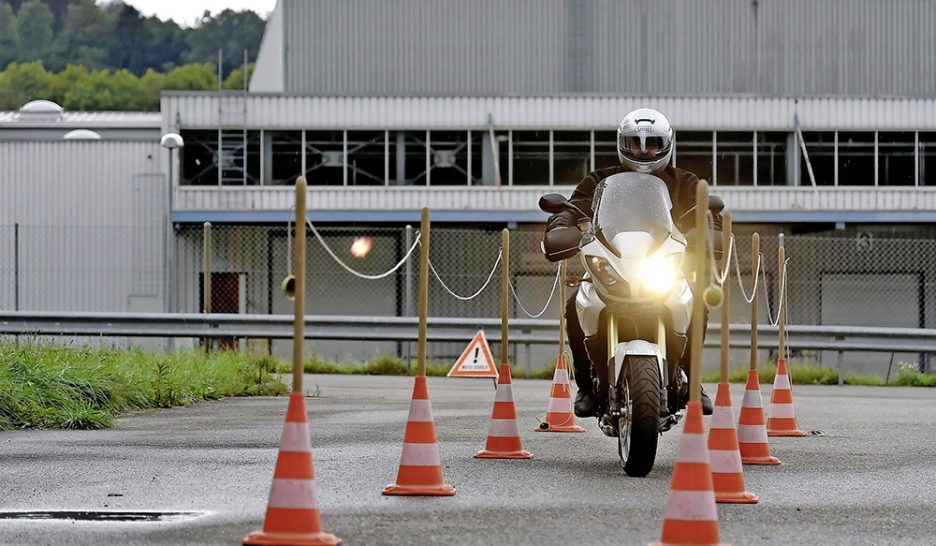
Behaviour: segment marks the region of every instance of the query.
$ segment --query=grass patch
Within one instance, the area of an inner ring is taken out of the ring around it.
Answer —
[[[405,360],[389,355],[380,355],[370,362],[360,363],[340,363],[317,355],[313,355],[304,361],[304,373],[322,374],[390,375],[401,376],[414,376],[419,368],[416,361],[409,362],[409,367]],[[528,376],[523,368],[517,365],[511,365],[511,377],[518,378],[552,379],[555,369],[555,364],[534,371]],[[426,375],[432,377],[445,377],[452,366],[438,366],[426,365]],[[287,366],[283,371],[287,372],[291,371],[291,367]]]
[[[109,349],[71,349],[40,345],[0,345],[0,430],[32,428],[96,429],[110,427],[114,416],[136,410],[184,405],[200,400],[216,399],[230,396],[283,394],[289,389],[274,376],[280,363],[269,357],[224,352],[208,355],[197,352],[184,352],[171,355]]]
[[[897,376],[891,381],[891,385],[906,386],[936,387],[936,373],[919,373],[916,363],[908,363],[904,362],[899,365],[899,370]]]

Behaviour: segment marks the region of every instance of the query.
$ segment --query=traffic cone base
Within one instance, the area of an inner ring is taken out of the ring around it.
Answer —
[[[780,460],[770,455],[758,374],[757,370],[750,370],[740,413],[737,429],[737,433],[742,464],[755,465],[780,465]]]
[[[744,478],[737,434],[734,423],[729,383],[719,383],[708,441],[709,457],[716,503],[758,503],[758,496],[745,490]]]
[[[778,365],[771,397],[771,407],[766,426],[768,436],[775,437],[800,437],[807,436],[805,432],[799,429],[796,421],[792,395],[791,385],[785,359],[779,358]]]
[[[398,473],[397,482],[386,486],[382,493],[386,495],[425,496],[453,496],[456,488],[443,482],[439,450],[428,392],[427,377],[417,375],[415,382]]]
[[[719,539],[719,525],[702,416],[701,402],[689,402],[686,409],[685,423],[678,450],[668,499],[665,510],[661,541],[650,546],[702,545],[707,546],[723,545]]]
[[[302,394],[293,392],[290,396],[264,522],[263,530],[250,533],[241,543],[248,545],[313,545],[336,545],[341,543],[341,539],[332,534],[323,532],[321,528],[320,515],[315,483],[315,475],[304,398]]]
[[[530,452],[523,450],[515,406],[512,393],[512,384],[509,364],[502,363],[496,390],[491,422],[485,448],[474,455],[475,458],[499,459],[529,459],[533,457]]]
[[[585,429],[577,424],[572,409],[571,389],[565,355],[561,353],[557,359],[557,363],[551,388],[551,392],[545,419],[533,431],[540,432],[584,432]]]

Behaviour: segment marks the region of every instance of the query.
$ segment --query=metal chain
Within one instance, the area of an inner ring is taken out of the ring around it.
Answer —
[[[789,262],[789,258],[784,260],[783,269],[783,277],[780,289],[780,293],[778,298],[779,302],[778,306],[776,319],[771,317],[769,301],[769,295],[767,291],[766,283],[764,283],[765,305],[768,320],[771,326],[777,326],[779,322],[781,310],[783,309],[786,293],[787,271],[787,263]],[[766,278],[766,271],[763,272]],[[761,266],[765,268],[767,266]]]
[[[450,289],[441,278],[430,260],[428,262],[429,267],[435,277],[443,288],[451,295],[457,299],[464,301],[472,300],[482,293],[491,281],[494,273],[502,259],[504,249],[500,248],[496,260],[485,282],[475,293],[470,296],[461,296]]]
[[[556,277],[550,294],[542,310],[535,315],[530,313],[523,305],[519,299],[512,281],[508,281],[508,284],[516,302],[525,315],[531,318],[538,318],[543,315],[548,308],[551,301],[556,292],[561,272],[561,262],[557,267]]]
[[[762,258],[762,254],[758,253],[758,259],[757,264],[753,273],[754,279],[751,296],[749,298],[744,288],[741,276],[738,256],[736,252],[734,256],[735,267],[738,284],[746,303],[751,304],[756,296],[760,274]]]
[[[384,273],[373,275],[361,273],[353,269],[342,261],[332,250],[327,244],[324,239],[315,228],[311,222],[307,220],[307,225],[329,255],[342,267],[350,273],[360,278],[370,280],[377,280],[385,278],[394,273],[408,260],[418,244],[420,240],[420,234],[417,234],[414,242],[403,258],[392,268]]]

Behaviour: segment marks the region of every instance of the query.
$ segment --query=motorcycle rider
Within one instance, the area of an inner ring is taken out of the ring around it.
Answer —
[[[617,131],[617,148],[620,165],[596,170],[590,173],[578,184],[569,200],[580,211],[568,210],[552,215],[547,222],[547,231],[559,228],[575,227],[583,217],[581,213],[593,216],[592,201],[594,192],[599,182],[611,175],[632,171],[652,174],[662,180],[668,189],[672,204],[671,215],[677,228],[684,233],[694,225],[694,213],[682,218],[695,205],[696,187],[699,179],[693,174],[670,165],[674,144],[675,134],[667,118],[660,112],[647,108],[640,108],[630,112],[622,118]],[[573,358],[573,364],[578,391],[574,404],[574,413],[580,417],[594,416],[597,411],[591,375],[591,366],[585,343],[585,337],[578,320],[575,304],[576,294],[574,290],[566,303],[565,315],[567,335]],[[691,325],[687,334],[686,348],[678,362],[689,375],[690,363]],[[703,391],[701,397],[704,415],[710,415],[713,411],[712,401]],[[703,331],[704,335],[708,314],[706,309]],[[720,216],[715,217],[716,226],[720,225]]]

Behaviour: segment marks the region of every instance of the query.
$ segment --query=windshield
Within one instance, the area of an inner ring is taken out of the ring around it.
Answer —
[[[671,235],[674,229],[670,213],[672,205],[667,188],[662,180],[652,175],[631,172],[608,176],[596,187],[595,198],[596,203],[593,223],[600,236],[611,242],[618,233],[638,231],[648,233],[658,242]]]

